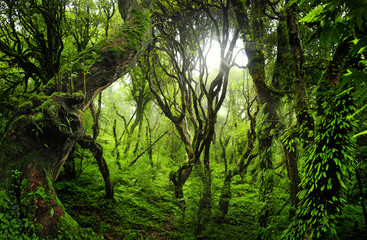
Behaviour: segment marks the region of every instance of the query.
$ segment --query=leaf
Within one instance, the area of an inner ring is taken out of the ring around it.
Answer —
[[[366,48],[367,44],[367,37],[363,37],[363,38],[352,40],[355,45],[352,50],[353,54],[358,54],[362,53],[365,48]]]
[[[299,4],[299,6],[303,5],[306,1],[307,0],[301,0]],[[313,1],[310,2],[313,3]]]
[[[52,218],[54,215],[54,210],[53,207],[50,211],[50,214]]]
[[[367,134],[367,130],[360,132],[354,135],[352,138],[355,138],[359,136]]]
[[[327,25],[329,26],[325,26],[324,30],[322,32],[320,39],[321,42],[327,46],[332,46],[336,44],[340,41],[340,35],[338,30],[336,26],[334,25]]]
[[[322,5],[318,5],[310,11],[307,15],[300,20],[300,22],[304,22],[308,23],[318,21],[320,19],[321,15],[322,11],[323,13],[324,7]]]
[[[339,179],[340,184],[342,188],[347,189],[347,188],[343,180],[341,179]]]

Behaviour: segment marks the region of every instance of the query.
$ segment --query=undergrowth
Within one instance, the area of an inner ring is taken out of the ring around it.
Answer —
[[[153,157],[153,168],[147,156],[143,156],[133,165],[129,167],[129,161],[120,161],[121,169],[118,168],[110,151],[106,151],[105,157],[108,162],[111,178],[114,185],[115,194],[113,199],[105,199],[104,183],[95,160],[87,153],[76,155],[76,165],[78,169],[77,179],[66,179],[62,172],[60,180],[54,184],[58,194],[67,211],[83,228],[90,228],[98,235],[107,239],[187,239],[185,240],[196,239],[195,232],[198,202],[202,190],[201,181],[195,170],[187,181],[184,187],[184,198],[186,205],[184,213],[179,207],[179,203],[175,198],[172,184],[168,178],[169,172],[172,167],[172,159],[163,154],[155,153]],[[243,179],[239,176],[233,177],[231,187],[232,195],[227,216],[219,223],[214,221],[218,210],[218,202],[223,182],[223,170],[213,162],[213,199],[213,217],[208,234],[208,239],[238,239],[255,240],[259,229],[258,218],[263,203],[259,201],[257,188],[258,180],[256,173],[244,175]],[[289,196],[288,181],[283,170],[277,170],[274,179],[277,184],[271,197],[272,205],[268,226],[265,230],[272,239],[277,239],[289,224],[290,202]],[[361,209],[347,205],[345,214],[339,217],[343,225],[338,227],[341,233],[346,232],[353,227],[354,222],[362,222]],[[249,173],[255,170],[257,166],[249,166]],[[347,219],[350,215],[359,216],[358,219]]]

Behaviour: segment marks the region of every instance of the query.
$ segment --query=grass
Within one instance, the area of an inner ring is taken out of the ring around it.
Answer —
[[[146,166],[142,166],[137,163],[134,169],[124,166],[123,171],[120,171],[112,167],[111,172],[112,180],[114,183],[115,194],[114,199],[109,200],[104,198],[104,185],[103,180],[98,171],[97,165],[93,163],[93,159],[87,159],[88,163],[82,174],[76,180],[69,180],[65,179],[58,181],[55,185],[59,198],[63,203],[68,213],[84,228],[90,228],[98,234],[102,235],[107,239],[173,239],[170,237],[174,223],[178,221],[179,211],[172,194],[170,194],[162,184],[162,176],[156,176],[160,174],[151,168],[147,170]]]
[[[186,205],[185,215],[181,212],[173,193],[173,188],[168,178],[169,173],[172,168],[172,160],[164,156],[153,155],[154,168],[150,166],[148,157],[144,156],[130,168],[129,161],[121,161],[122,170],[118,169],[115,161],[109,161],[108,164],[115,192],[114,199],[105,199],[104,183],[94,159],[86,153],[82,165],[79,158],[76,162],[79,171],[82,170],[77,179],[72,180],[62,179],[54,184],[59,197],[68,212],[82,227],[91,229],[100,236],[106,239],[149,239],[154,240],[169,239],[185,240],[196,239],[194,234],[196,224],[197,204],[202,190],[200,179],[194,171],[184,186],[184,193]],[[243,181],[239,176],[234,177],[231,186],[232,195],[227,216],[221,224],[210,224],[209,239],[244,239],[251,240],[255,239],[259,230],[258,218],[262,204],[258,199],[258,183],[255,177],[248,174]],[[286,177],[275,176],[276,185],[271,197],[272,205],[267,231],[271,239],[277,239],[289,223],[289,205],[284,205],[285,201],[289,201],[288,182]],[[364,239],[356,237],[356,233],[361,233],[364,226],[360,207],[346,206],[345,211],[340,220],[339,231],[344,240],[353,235],[353,240]],[[223,182],[223,172],[221,166],[213,164],[213,218],[217,213],[219,196]],[[360,223],[357,230],[351,236],[350,232],[354,227],[356,220]],[[106,159],[116,159],[106,151]]]

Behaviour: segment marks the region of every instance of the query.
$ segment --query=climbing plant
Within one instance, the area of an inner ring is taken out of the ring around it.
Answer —
[[[355,143],[353,136],[356,123],[354,119],[350,117],[356,109],[353,99],[351,95],[353,89],[349,89],[335,95],[331,90],[322,105],[325,115],[318,118],[314,135],[315,141],[305,152],[303,157],[306,166],[305,170],[305,174],[301,182],[301,186],[304,190],[299,194],[300,202],[295,218],[283,235],[283,239],[302,239],[306,237],[310,239],[325,239],[326,235],[336,237],[336,215],[340,214],[344,203],[344,191],[347,187],[346,182],[346,178],[352,169],[354,161]]]

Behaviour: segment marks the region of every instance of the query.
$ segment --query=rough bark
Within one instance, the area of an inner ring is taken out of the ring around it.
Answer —
[[[12,170],[17,170],[23,173],[21,177],[28,186],[23,188],[19,194],[25,198],[32,192],[39,191],[41,185],[47,192],[47,200],[41,201],[36,199],[29,201],[23,212],[24,215],[43,227],[39,236],[45,236],[54,232],[57,233],[58,224],[65,224],[63,229],[76,226],[69,221],[64,221],[63,217],[67,216],[61,204],[58,200],[52,184],[56,180],[63,165],[73,146],[75,141],[83,137],[80,114],[88,108],[91,101],[95,96],[110,85],[131,68],[136,63],[137,59],[146,47],[147,36],[150,28],[148,10],[151,5],[152,1],[148,0],[140,4],[133,0],[135,10],[128,13],[121,9],[125,22],[121,34],[111,40],[92,47],[91,49],[98,57],[89,67],[89,71],[75,70],[77,77],[74,81],[74,92],[84,92],[84,96],[80,93],[69,94],[57,93],[52,94],[56,88],[52,80],[44,89],[45,95],[40,94],[31,98],[16,110],[9,122],[0,144],[0,149],[2,153],[0,157],[0,164],[7,167],[0,168],[0,188],[9,188]],[[69,75],[65,72],[60,74],[59,78],[65,78]]]
[[[298,125],[304,129],[300,137],[307,142],[312,142],[307,133],[307,132],[314,129],[314,124],[313,119],[309,112],[307,100],[306,89],[306,83],[304,75],[304,65],[305,59],[304,52],[299,32],[296,15],[297,9],[297,4],[293,4],[286,10],[286,19],[288,31],[289,44],[292,51],[295,67],[295,74],[296,78],[295,82],[296,114]]]
[[[185,183],[189,177],[192,171],[193,167],[193,165],[189,163],[179,166],[178,170],[176,171],[172,171],[169,176],[170,179],[174,186],[174,191],[176,199],[178,199],[179,203],[179,207],[183,210],[183,215],[186,206],[185,199],[184,201],[183,187]]]
[[[260,165],[261,174],[259,194],[260,200],[264,202],[264,205],[260,213],[259,222],[261,228],[266,230],[270,208],[270,195],[272,191],[272,178],[269,172],[272,167],[271,155],[270,148],[272,144],[273,134],[271,134],[271,130],[276,129],[279,119],[276,112],[275,100],[272,94],[272,92],[266,84],[265,71],[264,42],[265,29],[263,21],[266,3],[262,0],[248,1],[251,2],[250,16],[248,16],[246,3],[238,0],[233,0],[232,2],[235,10],[237,21],[242,32],[242,38],[245,45],[245,51],[248,58],[248,69],[253,81],[260,104],[264,107],[263,113],[267,116],[265,121],[262,123],[257,123],[263,126],[258,134],[259,143]],[[259,239],[267,238],[259,230],[258,240]]]
[[[273,138],[268,133],[273,129],[277,130],[278,136],[285,128],[276,111],[279,100],[276,96],[287,90],[273,90],[265,83],[264,59],[262,45],[264,40],[263,35],[264,28],[261,18],[257,20],[264,12],[264,2],[256,1],[251,1],[251,20],[247,16],[246,7],[238,1],[233,1],[237,7],[236,10],[237,21],[243,30],[243,39],[246,45],[246,53],[249,59],[248,67],[253,80],[260,103],[264,105],[264,112],[268,117],[267,121],[270,125],[261,131],[258,136],[261,142],[259,151],[263,154],[264,161],[261,161],[260,168],[266,169],[271,167],[269,149]],[[278,35],[277,52],[277,57],[273,74],[273,87],[278,88],[286,88],[286,86],[297,86],[295,92],[295,97],[297,108],[296,110],[298,122],[312,128],[313,121],[307,111],[306,96],[306,91],[302,69],[304,60],[303,51],[299,36],[297,23],[294,15],[296,10],[292,8],[285,13],[285,18],[280,19],[277,30]],[[290,143],[288,146],[283,140],[282,142],[285,155],[285,160],[290,181],[290,188],[292,205],[296,206],[298,202],[297,194],[299,190],[298,187],[300,180],[297,161],[298,161],[294,138],[294,134],[290,134],[285,141]],[[246,37],[246,33],[250,38]]]
[[[365,201],[366,203],[366,198],[364,194],[363,193],[363,186],[360,174],[358,169],[356,169],[356,177],[359,190],[360,194],[360,198],[362,209],[363,214],[365,222],[365,228],[367,231],[367,213],[366,206]]]
[[[97,142],[91,136],[85,135],[83,138],[78,140],[78,144],[82,147],[90,150],[97,162],[100,171],[104,180],[105,186],[106,198],[110,199],[113,198],[114,190],[112,182],[110,176],[108,167],[106,161],[103,156],[103,149],[101,145]]]
[[[287,9],[285,15],[285,20],[279,24],[280,28],[284,24],[284,31],[280,32],[278,30],[278,40],[287,39],[287,41],[282,44],[277,44],[287,50],[287,62],[281,60],[278,67],[289,71],[295,80],[285,78],[285,82],[295,87],[296,112],[297,122],[299,127],[302,127],[303,130],[299,137],[304,140],[305,143],[309,141],[307,132],[313,128],[313,120],[308,111],[308,107],[306,93],[306,84],[304,78],[303,63],[304,65],[304,51],[300,39],[296,16],[297,6],[293,5]],[[297,196],[299,189],[300,178],[298,168],[298,164],[297,149],[298,145],[295,139],[296,139],[297,135],[292,127],[285,131],[291,132],[282,142],[283,149],[285,154],[285,158],[287,166],[288,177],[290,181],[290,188],[291,202],[293,207],[296,208],[299,200]],[[290,218],[292,218],[294,214],[293,209],[290,213]]]
[[[290,181],[290,192],[291,202],[293,207],[296,208],[299,201],[298,197],[300,178],[298,168],[298,159],[296,150],[297,146],[296,142],[292,141],[291,143],[285,144],[283,141],[282,144],[285,155],[286,166],[287,166],[288,177]],[[288,138],[288,142],[295,138],[294,134]],[[291,219],[294,215],[294,210],[293,208],[291,213],[290,211],[290,217]]]
[[[75,167],[75,155],[74,157],[75,146],[74,146],[69,155],[68,158],[63,166],[64,172],[62,176],[63,177],[67,179],[75,179],[77,176]]]

